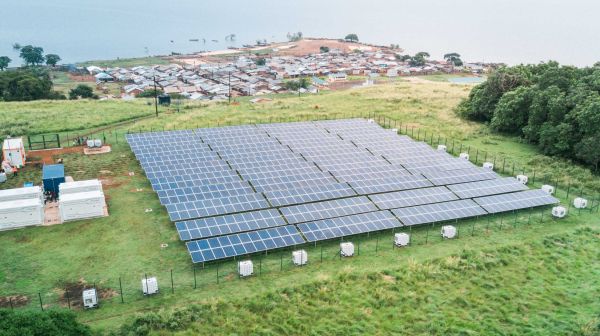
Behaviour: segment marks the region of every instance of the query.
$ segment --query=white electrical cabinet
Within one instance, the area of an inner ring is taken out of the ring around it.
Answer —
[[[526,185],[528,182],[528,176],[524,175],[517,175],[516,177],[517,181],[518,181],[523,184]]]
[[[459,156],[460,159],[467,160],[467,162],[470,158],[469,154],[467,153],[463,153],[465,152],[459,154]]]
[[[451,239],[456,237],[457,233],[457,228],[454,226],[450,225],[446,225],[441,227],[441,234],[443,238]]]
[[[44,218],[44,208],[42,202],[39,198],[34,198],[30,199],[21,199],[10,201],[0,202],[0,230],[5,230],[18,228],[28,226],[39,225],[43,224]]]
[[[12,189],[0,190],[0,202],[19,200],[26,199],[34,199],[36,198],[42,200],[43,193],[40,186],[34,186],[30,187],[18,188]]]
[[[151,277],[147,278],[145,277],[141,280],[142,284],[142,290],[144,295],[148,295],[157,294],[159,291],[158,282],[156,277]]]
[[[2,146],[3,156],[4,160],[8,162],[11,166],[15,167],[20,168],[25,165],[26,161],[26,154],[22,138],[11,138],[4,140],[3,147]]]
[[[494,164],[491,162],[484,162],[482,167],[486,169],[493,170],[494,168]]]
[[[561,206],[557,206],[552,208],[552,215],[557,218],[563,218],[565,217],[567,213],[567,209],[565,207]]]
[[[86,192],[62,195],[60,196],[59,203],[59,210],[62,221],[66,221],[98,217],[104,216],[105,199],[103,193],[99,191],[92,191],[90,192]]]
[[[64,182],[59,185],[59,195],[63,195],[84,192],[98,191],[103,192],[102,184],[99,180],[95,179],[93,180],[89,180],[69,182]]]
[[[82,297],[84,308],[89,309],[98,307],[98,300],[97,293],[95,288],[91,288],[93,289],[88,289],[83,291],[82,293]]]
[[[410,235],[406,233],[396,233],[394,236],[394,244],[399,247],[401,247],[408,246],[410,242]]]
[[[295,266],[301,266],[307,264],[308,260],[308,255],[306,251],[304,250],[298,250],[292,252],[292,260]]]
[[[447,150],[447,146],[445,145],[438,145],[437,148],[438,151],[442,151],[446,152]]]
[[[542,185],[541,189],[545,191],[546,192],[551,195],[554,194],[555,190],[555,188],[553,186],[549,185]]]
[[[346,257],[350,257],[354,255],[354,244],[350,242],[345,242],[340,244],[340,252],[341,256]]]
[[[578,197],[574,199],[573,204],[575,208],[580,209],[586,208],[588,203],[587,199],[581,198],[582,197]]]
[[[253,273],[253,262],[250,260],[244,260],[246,261],[242,261],[238,262],[238,272],[240,277],[247,277],[252,275]]]

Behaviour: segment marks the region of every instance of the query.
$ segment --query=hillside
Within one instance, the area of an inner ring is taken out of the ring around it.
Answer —
[[[18,114],[19,124],[4,128],[13,132],[43,133],[58,132],[67,140],[78,134],[104,135],[114,150],[109,154],[88,157],[78,154],[62,154],[68,174],[77,179],[98,178],[104,180],[110,217],[0,233],[3,252],[0,261],[0,305],[6,306],[6,297],[18,295],[23,306],[39,307],[38,292],[47,308],[68,307],[65,288],[73,292],[94,284],[103,292],[101,309],[90,312],[75,308],[80,320],[103,332],[131,322],[136,313],[200,305],[194,311],[178,313],[183,324],[175,328],[183,334],[255,333],[260,334],[386,334],[390,333],[421,334],[571,334],[592,335],[600,310],[596,300],[600,268],[598,250],[600,217],[597,212],[575,212],[563,221],[554,221],[537,211],[494,217],[492,221],[474,220],[457,223],[465,233],[457,241],[443,241],[426,227],[414,230],[415,245],[403,250],[391,249],[391,232],[359,236],[361,255],[351,260],[338,260],[336,241],[306,247],[312,259],[308,267],[294,268],[288,261],[288,250],[261,256],[261,275],[242,281],[235,276],[233,261],[194,269],[182,243],[124,139],[127,132],[330,118],[375,116],[381,124],[387,123],[420,140],[447,143],[454,153],[468,147],[480,164],[484,156],[504,163],[506,176],[516,171],[536,172],[538,188],[542,181],[559,181],[559,198],[568,201],[576,194],[585,194],[594,200],[600,190],[600,179],[588,170],[569,162],[540,155],[533,146],[521,143],[517,138],[489,134],[486,126],[461,120],[454,113],[455,106],[469,94],[471,87],[440,82],[400,83],[325,93],[315,96],[274,96],[272,101],[253,105],[245,98],[232,105],[220,103],[203,104],[191,103],[176,108],[162,109],[159,118],[152,117],[153,107],[141,102],[77,101],[0,104],[0,120],[14,120]],[[179,321],[166,321],[151,314],[135,322],[142,332],[149,326],[167,334]],[[138,283],[145,274],[159,276],[162,292],[156,297],[142,297]],[[0,188],[22,185],[24,181],[40,181],[40,167],[30,166]],[[188,322],[190,314],[201,321]],[[348,320],[365,321],[349,325]]]

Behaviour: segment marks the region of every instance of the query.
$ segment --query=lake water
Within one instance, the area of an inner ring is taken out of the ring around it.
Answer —
[[[19,56],[10,48],[14,42],[43,46],[46,52],[60,54],[65,62],[165,54],[221,49],[230,45],[239,46],[261,39],[272,41],[284,41],[287,32],[302,31],[305,36],[340,38],[349,33],[356,33],[362,41],[383,44],[397,43],[409,53],[428,50],[437,60],[446,52],[459,52],[466,61],[494,61],[511,63],[534,62],[551,59],[570,64],[589,65],[600,60],[600,44],[596,42],[600,29],[600,21],[595,17],[600,11],[600,2],[587,0],[491,0],[487,1],[467,0],[444,1],[372,0],[304,0],[300,1],[262,0],[247,1],[179,0],[168,2],[156,0],[105,0],[101,1],[79,0],[3,0],[0,9],[0,55],[7,55],[16,61]],[[223,39],[230,34],[238,36],[234,42],[227,42]],[[191,43],[189,39],[201,39]]]

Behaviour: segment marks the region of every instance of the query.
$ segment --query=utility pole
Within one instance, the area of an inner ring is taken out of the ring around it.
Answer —
[[[229,100],[229,104],[231,104],[231,70],[229,73],[228,80],[229,92],[228,96]]]
[[[157,87],[156,76],[153,76],[154,90],[155,109],[156,117],[158,117],[158,96]]]

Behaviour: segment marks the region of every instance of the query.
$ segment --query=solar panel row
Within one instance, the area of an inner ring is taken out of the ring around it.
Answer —
[[[182,240],[191,240],[187,245],[194,262],[203,262],[293,245],[309,241],[323,240],[406,225],[414,225],[451,220],[556,203],[556,199],[539,190],[531,190],[511,178],[501,178],[493,171],[477,167],[471,163],[385,129],[363,119],[239,126],[127,135],[127,140],[175,225]]]

